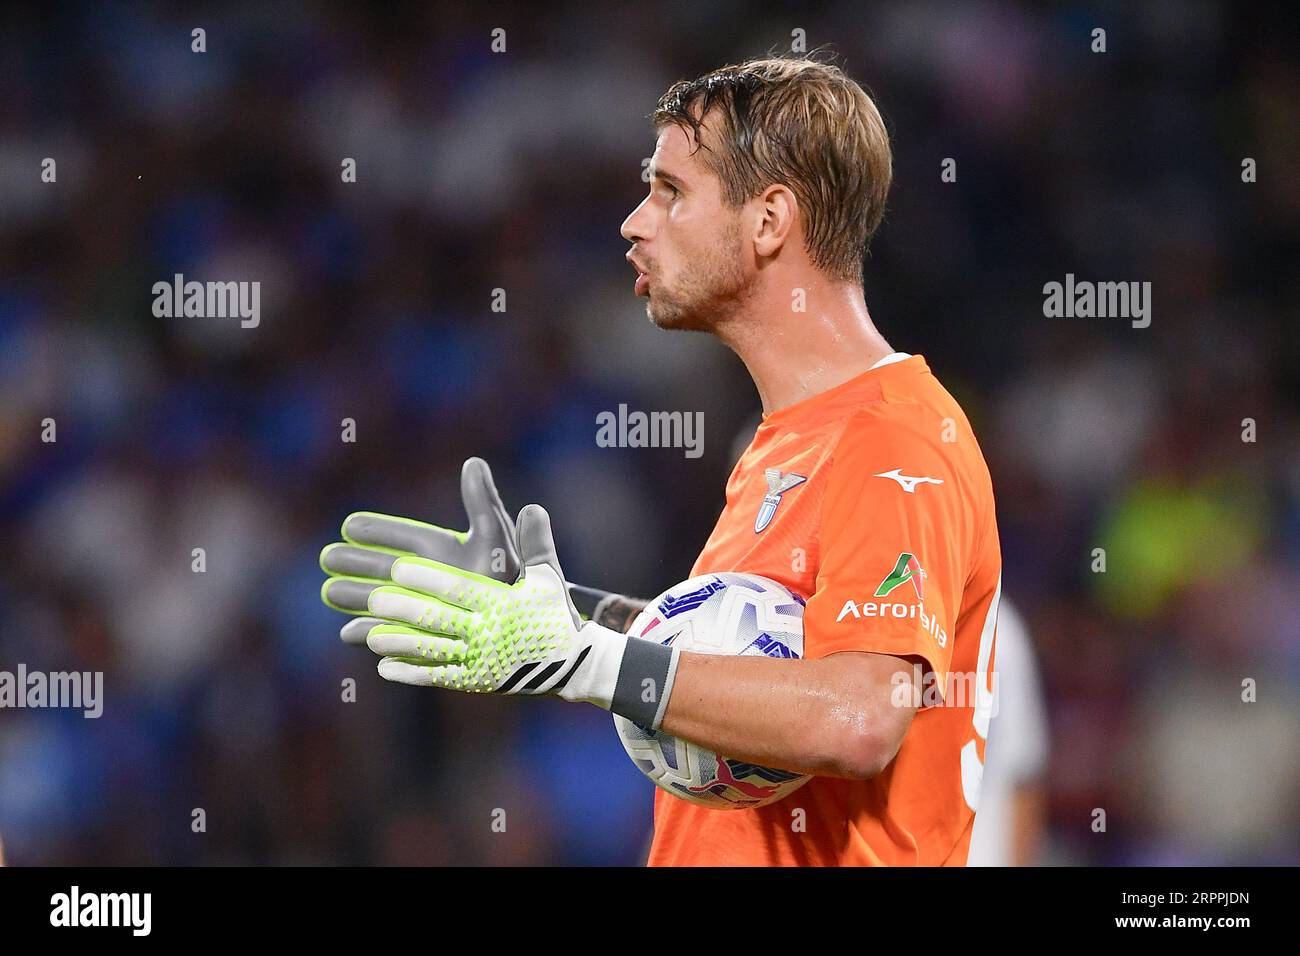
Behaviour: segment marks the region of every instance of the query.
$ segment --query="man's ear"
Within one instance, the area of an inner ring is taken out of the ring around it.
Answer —
[[[794,240],[800,235],[798,199],[789,187],[781,184],[771,184],[757,198],[758,220],[754,238],[756,255],[767,259],[777,255],[785,244]]]

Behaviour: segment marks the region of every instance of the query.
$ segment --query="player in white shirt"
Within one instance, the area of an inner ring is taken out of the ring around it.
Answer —
[[[995,664],[997,699],[986,745],[984,773],[967,866],[1024,866],[1037,864],[1042,831],[1045,802],[1043,781],[1048,753],[1048,737],[1042,689],[1032,643],[1023,620],[1004,594],[999,608]]]

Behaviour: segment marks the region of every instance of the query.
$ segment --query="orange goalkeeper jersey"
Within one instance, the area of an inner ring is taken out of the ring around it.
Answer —
[[[850,651],[883,653],[906,658],[922,677],[920,707],[894,759],[877,778],[858,780],[817,777],[781,801],[757,809],[711,810],[656,790],[650,865],[965,865],[977,801],[993,690],[992,668],[1001,565],[990,476],[966,416],[920,357],[894,355],[853,380],[765,416],[727,483],[725,507],[691,574],[746,571],[779,581],[807,599],[804,621],[805,658]]]

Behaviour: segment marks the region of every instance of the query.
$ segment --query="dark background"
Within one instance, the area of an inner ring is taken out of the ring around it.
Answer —
[[[645,193],[640,164],[654,149],[648,113],[672,80],[789,46],[798,28],[874,93],[894,135],[896,188],[866,271],[866,299],[894,347],[923,355],[971,416],[995,478],[1007,592],[1026,615],[1041,656],[1052,742],[1045,863],[1300,863],[1300,434],[1297,398],[1298,87],[1294,39],[1273,8],[1234,4],[841,3],[798,8],[683,2],[620,6],[456,5],[52,5],[0,17],[0,668],[105,671],[105,713],[0,710],[0,833],[10,863],[637,863],[649,831],[652,790],[623,754],[607,714],[590,707],[423,692],[381,682],[372,655],[337,641],[340,617],[319,604],[317,554],[349,511],[365,507],[461,526],[458,469],[466,455],[486,457],[511,508],[536,500],[550,508],[570,579],[648,596],[685,577],[720,508],[734,441],[759,410],[754,390],[736,358],[705,336],[656,332],[635,297],[618,226]],[[174,275],[262,282],[262,322],[255,330],[230,319],[154,319],[151,286]],[[595,414],[618,407],[705,412],[705,453],[595,447]],[[1153,283],[1153,321],[1044,318],[1042,285],[1065,277]],[[1107,53],[1090,53],[1092,28],[1107,29]],[[40,181],[42,158],[57,159],[58,183]],[[490,831],[493,808],[508,810],[507,834]],[[340,702],[342,678],[357,679],[358,701]],[[190,52],[192,28],[207,30],[207,53]],[[944,157],[957,159],[957,183],[939,181]],[[1258,681],[1259,703],[1240,702],[1246,677]],[[357,160],[358,182],[341,182],[342,158]],[[357,442],[340,441],[341,419],[356,419]],[[1088,828],[1097,806],[1109,814],[1106,834]],[[1107,573],[1089,571],[1096,547],[1107,549]],[[206,549],[207,572],[190,571],[193,547]],[[57,443],[40,441],[43,418],[57,421]],[[207,811],[207,833],[190,831],[194,807]],[[1258,182],[1242,182],[1243,158],[1257,160]],[[506,29],[507,52],[490,51],[494,27]],[[495,288],[507,290],[507,312],[490,310]],[[1242,442],[1243,418],[1256,420],[1257,442]]]

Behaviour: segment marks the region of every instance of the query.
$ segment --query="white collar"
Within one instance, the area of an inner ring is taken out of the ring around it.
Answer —
[[[870,367],[868,371],[901,361],[912,357],[910,353],[900,352],[896,351],[887,355],[879,360]]]

